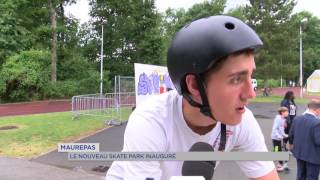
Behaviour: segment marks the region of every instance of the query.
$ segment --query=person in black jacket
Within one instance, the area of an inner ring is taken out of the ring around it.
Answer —
[[[320,168],[320,120],[316,117],[320,115],[320,100],[312,100],[308,105],[308,111],[304,114],[295,118],[289,133],[289,146],[294,156],[297,160],[297,180],[318,180]]]
[[[293,91],[287,91],[283,99],[280,104],[280,107],[287,107],[289,112],[289,116],[285,119],[287,119],[286,122],[285,130],[284,130],[286,134],[288,134],[293,120],[295,118],[297,110],[297,107],[294,100],[295,99]],[[283,144],[286,145],[288,140],[288,138],[284,138],[283,140]],[[284,146],[286,151],[287,151],[286,146]]]

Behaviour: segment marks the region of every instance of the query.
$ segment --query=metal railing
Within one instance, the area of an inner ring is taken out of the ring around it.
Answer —
[[[79,115],[101,116],[106,117],[108,121],[112,120],[116,120],[123,121],[122,112],[125,108],[130,108],[130,109],[135,106],[135,93],[133,92],[127,92],[125,93],[106,93],[106,94],[102,96],[99,94],[92,94],[73,96],[72,99],[72,107],[73,119],[79,118],[81,116]]]

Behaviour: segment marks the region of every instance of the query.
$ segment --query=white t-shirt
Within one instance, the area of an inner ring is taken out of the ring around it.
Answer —
[[[286,120],[285,118],[281,117],[281,115],[276,115],[275,119],[274,119],[271,135],[271,139],[276,140],[281,140],[286,137],[287,137],[287,134],[285,134],[284,129],[285,124]]]
[[[296,106],[294,104],[290,104],[289,108],[290,106],[289,111],[289,115],[293,115],[292,116],[296,115]]]
[[[182,97],[174,90],[168,92],[155,97],[137,107],[130,117],[124,135],[124,144],[123,151],[144,152],[187,152],[193,144],[200,141],[212,144],[217,152],[220,141],[220,122],[211,131],[204,135],[200,135],[192,131],[187,125],[184,119],[182,111]],[[121,179],[144,179],[150,176],[156,180],[168,180],[172,176],[181,176],[181,172],[183,161],[114,161],[107,174],[106,180]],[[227,126],[227,139],[225,151],[239,151],[256,152],[267,151],[263,135],[259,126],[250,110],[248,108],[243,115],[241,123],[235,126]],[[274,165],[272,161],[239,161],[237,163],[245,174],[251,178],[259,177],[265,175],[274,169]]]

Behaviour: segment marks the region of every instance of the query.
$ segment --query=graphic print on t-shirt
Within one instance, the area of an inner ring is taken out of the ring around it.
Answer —
[[[221,130],[220,132],[216,138],[213,144],[213,149],[216,151],[218,151],[220,143],[221,135]],[[233,131],[230,130],[226,130],[226,145],[228,141],[229,140],[229,136],[230,138],[233,134]]]

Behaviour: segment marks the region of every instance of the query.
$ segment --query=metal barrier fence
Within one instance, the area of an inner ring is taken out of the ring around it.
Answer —
[[[80,115],[101,116],[108,118],[107,121],[122,121],[126,120],[122,113],[130,113],[131,109],[135,106],[135,92],[130,92],[128,93],[106,93],[103,97],[99,94],[93,94],[73,96],[72,99],[72,107],[73,119],[80,117]]]

